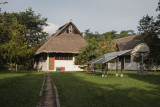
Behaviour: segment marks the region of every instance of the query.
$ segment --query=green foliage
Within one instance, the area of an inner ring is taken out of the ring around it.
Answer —
[[[33,63],[33,58],[36,48],[46,39],[48,35],[47,33],[43,31],[43,27],[47,25],[46,23],[47,19],[45,18],[41,18],[41,16],[40,14],[36,15],[32,9],[30,8],[24,12],[14,13],[9,13],[5,12],[0,14],[0,64],[1,66],[0,67],[14,64],[18,64],[23,65],[27,68],[27,67],[31,67],[33,66],[32,61]]]
[[[117,35],[117,31],[113,31],[115,30],[108,32],[107,32],[103,34],[101,34],[107,38],[117,39],[120,38],[132,35],[136,35],[135,34],[133,30],[123,30],[118,34]]]
[[[12,19],[8,22],[10,22],[10,26],[7,26],[9,30],[5,29],[8,34],[5,36],[9,35],[8,42],[6,39],[5,43],[1,44],[0,47],[1,53],[4,53],[0,55],[4,57],[3,58],[6,62],[11,63],[19,63],[23,62],[20,60],[24,60],[28,58],[31,50],[31,48],[28,48],[27,43],[23,41],[25,40],[24,35],[21,35],[21,32],[23,32],[25,28],[25,26],[18,24],[17,19],[15,18],[10,18]],[[4,36],[3,34],[2,36]]]
[[[88,29],[86,30],[85,30],[84,34],[83,32],[85,39],[87,39],[96,38],[100,36],[101,35],[97,32],[94,33],[92,32]]]
[[[128,36],[133,35],[137,34],[132,30],[122,30],[118,35],[117,31],[113,30],[108,32],[106,32],[102,34],[100,34],[97,32],[94,33],[92,32],[88,29],[84,32],[84,35],[85,39],[98,38],[100,36],[104,36],[105,38],[109,38],[116,39]]]
[[[93,37],[89,39],[87,39],[88,44],[87,46],[80,49],[80,52],[78,56],[76,56],[76,58],[75,62],[81,62],[79,63],[83,64],[87,61],[91,60],[103,54],[111,52],[115,50],[116,48],[115,49],[115,44],[113,42],[111,38],[105,38],[104,36],[100,36],[98,37]]]
[[[0,15],[0,45],[3,44],[7,43],[11,38],[12,33],[13,29],[16,29],[14,25],[13,26],[15,19],[17,21],[15,17],[12,15],[5,12],[1,14]]]
[[[115,39],[117,36],[117,31],[113,30],[102,34],[104,37],[109,38]]]
[[[132,35],[135,35],[136,33],[135,34],[133,30],[123,30],[119,33],[121,34],[118,34],[117,38],[120,38]]]
[[[82,62],[82,64],[86,62],[88,60],[90,60],[97,57],[98,55],[99,57],[97,50],[98,52],[97,48],[98,50],[98,45],[96,39],[97,38],[92,38],[87,40],[88,44],[86,47],[82,47],[80,50],[80,52],[78,56],[76,56],[75,60],[76,58],[75,62],[81,61],[80,62],[81,64]]]
[[[117,31],[112,31],[101,34],[100,34],[97,32],[94,33],[92,32],[88,29],[84,32],[84,36],[86,40],[88,43],[88,45],[87,46],[80,49],[80,52],[78,56],[76,56],[76,61],[75,59],[76,64],[78,61],[80,64],[84,64],[87,61],[89,61],[97,57],[106,53],[108,53],[112,52],[116,50],[116,46],[114,42],[113,43],[113,39],[115,39],[128,36],[135,34],[133,30],[126,30],[126,31],[124,30],[119,33],[121,34],[117,34]]]
[[[41,15],[40,14],[36,15],[32,9],[33,8],[31,8],[27,9],[25,12],[13,13],[13,14],[17,19],[19,23],[20,24],[25,26],[25,30],[21,33],[24,34],[25,38],[25,42],[27,42],[27,43],[30,47],[35,46],[36,46],[41,43],[41,41],[45,40],[46,39],[48,35],[47,33],[43,31],[43,27],[48,25],[46,24],[47,18],[41,18]]]
[[[150,48],[150,50],[149,59],[145,62],[151,65],[155,65],[160,64],[160,50],[159,52],[160,46],[160,38],[156,37],[158,36],[159,33],[160,35],[160,15],[159,13],[155,19],[153,16],[149,16],[147,15],[142,18],[139,22],[139,24],[138,29],[141,35],[139,38],[140,38],[141,42],[146,43]]]

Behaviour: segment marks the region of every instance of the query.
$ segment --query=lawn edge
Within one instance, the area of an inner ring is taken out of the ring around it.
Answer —
[[[42,106],[42,102],[43,98],[42,98],[44,90],[44,86],[46,81],[46,75],[45,73],[44,78],[42,84],[41,90],[39,94],[40,98],[40,100],[36,107],[41,107]]]
[[[51,78],[52,79],[52,84],[53,84],[54,91],[56,96],[56,105],[57,105],[57,107],[60,107],[60,100],[59,99],[58,91],[57,88],[52,78]],[[53,75],[53,74],[52,74]],[[53,76],[52,77],[53,77]]]

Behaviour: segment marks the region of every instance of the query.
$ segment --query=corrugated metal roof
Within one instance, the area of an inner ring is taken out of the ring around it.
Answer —
[[[104,63],[109,61],[117,57],[122,55],[131,51],[132,49],[123,51],[116,52],[108,53],[101,56],[92,60],[85,64],[95,64]]]

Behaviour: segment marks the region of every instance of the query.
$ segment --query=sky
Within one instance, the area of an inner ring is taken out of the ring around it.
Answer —
[[[55,32],[58,28],[59,27],[65,24],[71,20],[72,18],[72,21],[78,28],[81,32],[83,32],[88,29],[90,29],[90,31],[95,32],[103,33],[114,30],[119,32],[123,30],[135,30],[135,32],[138,32],[137,27],[140,19],[147,14],[151,16],[155,16],[159,13],[155,11],[159,0],[0,0],[0,2],[8,1],[7,2],[9,3],[4,5],[0,5],[1,9],[2,7],[2,12],[6,11],[9,12],[15,12],[24,11],[30,7],[34,10],[37,15],[38,13],[42,15],[42,17],[46,17],[48,20],[47,22],[49,26],[45,27],[44,29],[47,33],[51,34]]]

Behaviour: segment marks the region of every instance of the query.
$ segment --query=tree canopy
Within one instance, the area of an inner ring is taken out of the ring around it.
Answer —
[[[122,30],[118,35],[117,31],[114,30],[106,32],[102,34],[100,34],[97,32],[94,33],[92,32],[88,29],[87,30],[86,29],[84,33],[83,33],[85,38],[87,39],[94,38],[98,38],[98,37],[103,35],[105,38],[109,38],[114,39],[120,38],[132,35],[133,35],[137,34],[133,31],[135,30]]]
[[[47,22],[46,24],[47,18],[41,18],[41,16],[39,13],[38,15],[34,13],[35,12],[31,9],[33,8],[30,8],[26,10],[27,11],[16,13],[12,13],[17,19],[19,24],[24,25],[25,27],[24,31],[22,33],[25,37],[25,42],[27,42],[27,43],[30,47],[35,46],[38,44],[39,44],[44,40],[46,39],[48,35],[47,33],[43,31],[44,26],[47,26]]]
[[[48,35],[47,33],[43,31],[43,27],[48,25],[46,23],[47,19],[45,18],[41,18],[41,16],[40,14],[36,15],[32,9],[30,8],[26,10],[27,11],[16,13],[10,13],[4,12],[0,14],[0,63],[1,65],[20,64],[22,65],[27,63],[30,65],[31,65],[30,61],[32,60],[36,49],[40,44],[42,42],[46,39]]]
[[[141,42],[143,42],[147,44],[150,48],[149,60],[148,58],[147,63],[150,64],[155,65],[160,64],[160,38],[158,36],[160,33],[160,14],[159,14],[155,17],[147,15],[142,18],[139,22],[138,30],[139,30],[141,36],[140,37]],[[160,10],[160,2],[158,3],[157,12],[159,12]]]
[[[125,37],[128,36],[133,35],[135,34],[133,30],[122,30],[118,35],[117,31],[113,30],[102,34],[100,34],[97,32],[94,33],[92,32],[88,29],[83,33],[84,37],[88,43],[88,45],[87,46],[80,49],[80,52],[78,56],[76,56],[76,58],[75,62],[77,62],[81,64],[83,64],[87,61],[89,61],[97,57],[106,53],[108,53],[112,52],[116,50],[116,46],[114,42],[113,43],[114,39]]]

